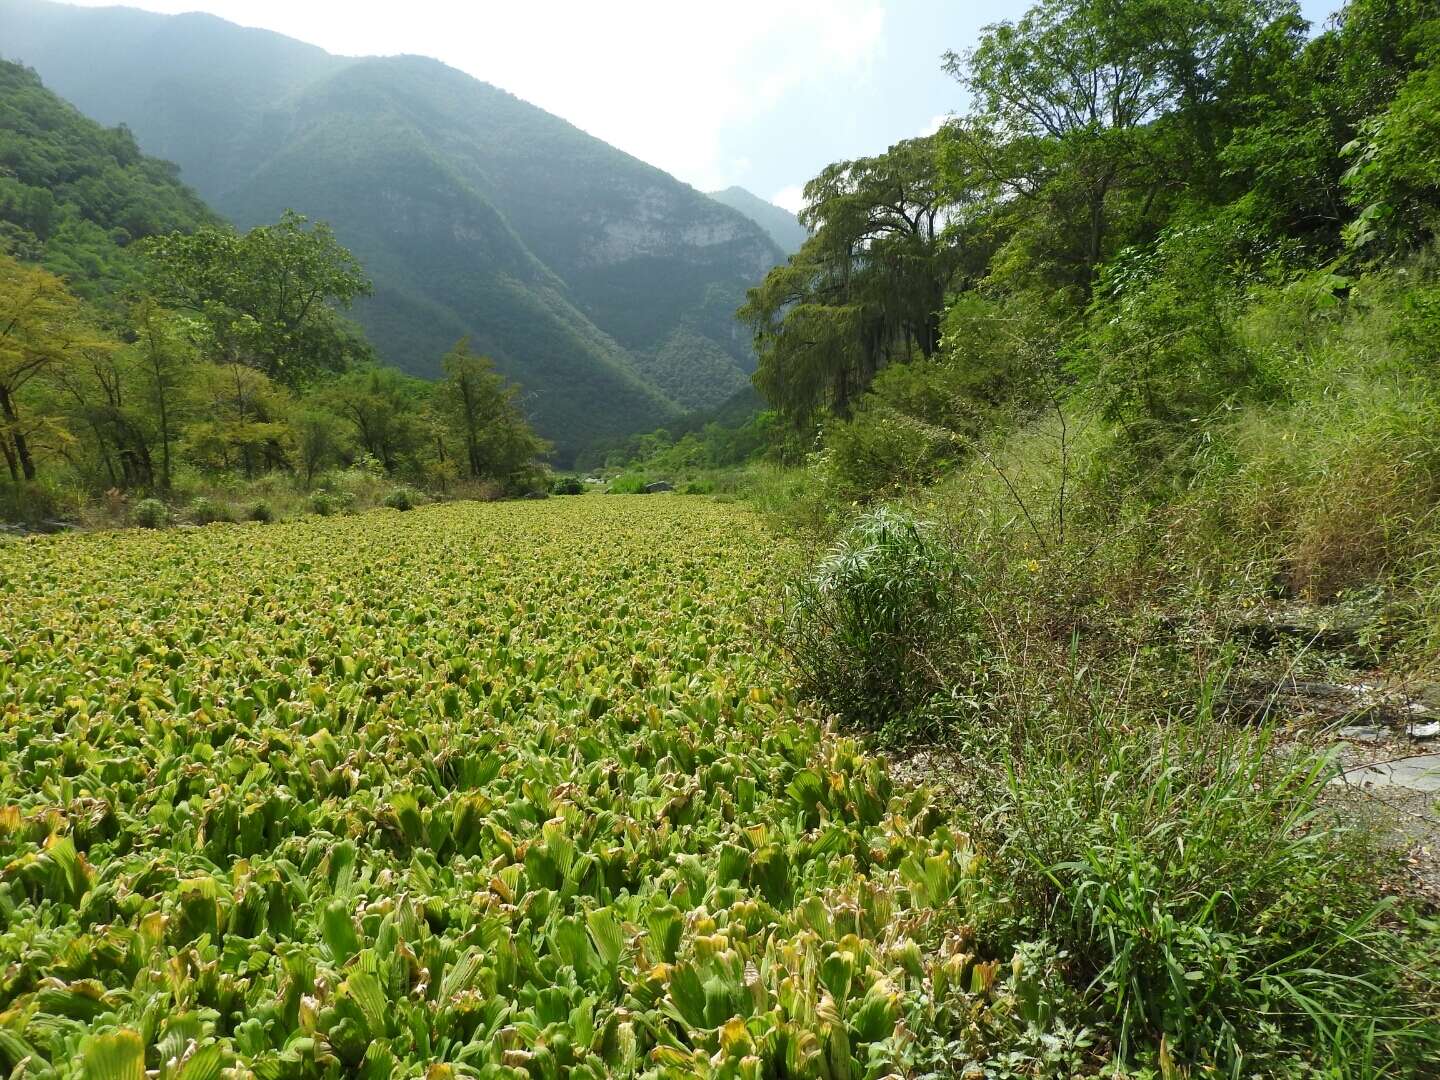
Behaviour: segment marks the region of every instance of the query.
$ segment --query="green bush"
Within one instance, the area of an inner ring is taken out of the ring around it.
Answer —
[[[271,523],[275,521],[276,514],[272,506],[267,501],[260,501],[251,506],[247,514],[247,519],[253,522],[264,523]]]
[[[168,524],[170,519],[170,512],[166,504],[157,499],[147,498],[135,504],[132,515],[135,524],[141,528],[156,529],[161,528]]]
[[[1145,460],[1175,443],[1203,439],[1213,420],[1240,403],[1262,401],[1275,396],[1277,390],[1259,357],[1242,336],[1236,313],[1242,306],[1247,275],[1236,271],[1237,261],[1260,257],[1246,231],[1222,221],[1168,229],[1152,247],[1127,249],[1106,267],[1089,314],[1089,330],[1071,349],[1071,371],[1079,378],[1083,395]]]
[[[72,489],[49,478],[43,477],[35,482],[20,482],[0,481],[0,522],[35,522],[54,519],[69,519],[78,515],[83,508],[85,495],[82,490]]]
[[[963,439],[957,432],[930,423],[896,409],[882,399],[873,398],[849,420],[828,424],[824,434],[825,449],[813,461],[822,481],[833,499],[843,502],[864,501],[923,485],[937,479],[962,453]]]
[[[648,481],[643,475],[636,473],[627,473],[616,478],[609,486],[608,493],[613,494],[638,494],[643,493]]]
[[[552,487],[552,493],[558,495],[579,495],[584,494],[585,488],[582,482],[574,476],[564,476],[556,479]]]
[[[234,520],[230,508],[225,504],[209,497],[201,496],[193,500],[186,512],[187,516],[191,522],[197,525],[204,525],[223,522],[230,522]]]
[[[339,501],[335,495],[325,489],[312,493],[310,500],[311,511],[320,516],[327,517],[332,515],[340,509]]]
[[[383,506],[400,511],[411,511],[418,502],[418,495],[414,490],[406,486],[394,488],[383,500]]]
[[[901,511],[879,507],[866,513],[845,531],[831,551],[788,591],[781,643],[802,689],[852,728],[896,737],[928,700],[945,687],[941,672],[956,669],[952,653],[973,648],[973,617],[965,610],[962,586],[966,574],[957,556],[932,525]]]

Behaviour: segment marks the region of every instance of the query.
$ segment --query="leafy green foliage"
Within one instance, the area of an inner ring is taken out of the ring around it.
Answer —
[[[369,357],[369,350],[362,338],[339,321],[335,310],[370,292],[370,285],[354,256],[337,242],[330,227],[322,222],[307,228],[306,218],[287,210],[276,225],[259,226],[241,234],[225,228],[206,227],[189,234],[174,233],[152,238],[145,245],[153,293],[165,305],[195,315],[205,327],[207,352],[216,359],[253,366],[267,377],[291,386],[301,385],[319,373],[341,371]]]
[[[208,225],[214,218],[198,197],[178,180],[175,166],[142,155],[130,130],[123,126],[107,131],[46,90],[35,73],[15,63],[0,60],[0,250],[23,260],[38,262],[65,279],[78,294],[88,299],[112,297],[139,278],[140,263],[131,245],[150,236]]]
[[[939,346],[939,316],[945,288],[956,266],[956,247],[941,240],[942,209],[946,201],[931,138],[900,142],[884,155],[833,164],[806,186],[807,207],[800,217],[813,234],[800,250],[749,293],[737,317],[751,329],[759,359],[754,384],[785,417],[804,423],[825,407],[846,415],[852,398],[865,390],[881,366],[917,355],[929,357]]]
[[[408,511],[414,509],[417,501],[417,495],[411,488],[401,486],[395,489],[385,497],[382,504],[386,507],[401,511]]]
[[[509,495],[535,490],[538,480],[533,463],[551,448],[532,431],[518,406],[519,389],[495,372],[492,360],[472,353],[463,339],[442,360],[444,376],[438,390],[440,407],[463,444],[469,477],[497,481]]]
[[[270,1075],[451,1068],[484,1076],[798,1076],[903,1072],[919,1051],[913,1031],[995,1008],[997,1037],[1010,1000],[998,968],[941,939],[937,917],[962,901],[977,863],[922,793],[895,793],[880,762],[822,734],[779,687],[745,612],[782,551],[748,512],[695,500],[581,499],[519,504],[457,504],[244,529],[98,534],[0,549],[0,710],[14,719],[0,733],[1,1058],[56,1077],[153,1067],[203,1077],[229,1067]]]
[[[133,510],[133,520],[140,528],[155,529],[161,528],[168,523],[170,516],[169,509],[161,500],[149,498],[138,501]]]
[[[941,687],[939,650],[965,649],[973,630],[973,616],[956,602],[956,584],[965,571],[931,525],[900,511],[880,507],[857,518],[809,575],[800,580],[787,600],[782,642],[801,687],[853,729],[895,735],[897,722],[909,720]]]

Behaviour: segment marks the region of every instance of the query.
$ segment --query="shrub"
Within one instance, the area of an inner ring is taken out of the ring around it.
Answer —
[[[1151,248],[1127,249],[1105,270],[1089,315],[1090,331],[1072,351],[1071,367],[1096,411],[1147,458],[1175,442],[1186,443],[1202,438],[1215,418],[1240,403],[1274,398],[1277,389],[1254,350],[1244,340],[1234,315],[1242,302],[1242,287],[1250,278],[1233,270],[1243,260],[1256,258],[1255,243],[1246,233],[1221,221],[1200,226],[1169,228]]]
[[[339,501],[334,494],[324,489],[313,493],[310,499],[310,505],[313,512],[318,515],[327,517],[339,511]]]
[[[254,504],[246,514],[249,521],[263,523],[271,523],[275,521],[276,517],[275,511],[269,503],[263,500]]]
[[[571,476],[556,478],[552,488],[552,493],[558,495],[580,495],[585,493],[585,487],[578,478]]]
[[[134,523],[139,527],[151,529],[161,528],[168,524],[170,517],[169,508],[160,500],[153,498],[148,498],[136,503],[132,511]]]
[[[878,397],[871,399],[848,420],[832,423],[825,428],[825,448],[813,462],[832,499],[844,502],[867,501],[888,493],[916,487],[936,480],[963,452],[962,438],[957,433],[897,410]]]
[[[383,506],[400,511],[409,511],[414,508],[418,500],[417,492],[406,486],[394,488],[383,500]]]
[[[36,522],[54,519],[65,519],[77,516],[83,507],[84,494],[43,476],[39,481],[14,483],[0,480],[0,521]]]
[[[636,473],[627,473],[615,479],[610,485],[607,493],[614,494],[642,494],[648,482],[643,475]]]
[[[229,507],[223,503],[205,496],[195,498],[187,510],[187,515],[193,524],[204,525],[221,522],[233,522],[233,516]]]
[[[966,576],[956,553],[945,544],[933,526],[901,511],[881,507],[867,512],[843,534],[834,548],[789,591],[783,623],[782,644],[802,688],[854,729],[898,735],[897,722],[916,717],[919,708],[942,688],[941,670],[954,670],[939,654],[965,648],[973,636],[960,585]]]

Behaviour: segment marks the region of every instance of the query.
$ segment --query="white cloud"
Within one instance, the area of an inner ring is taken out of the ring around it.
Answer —
[[[832,84],[838,78],[861,80],[880,56],[886,17],[883,0],[828,0],[823,20],[807,0],[736,0],[724,5],[678,3],[673,0],[620,0],[602,5],[589,0],[532,0],[525,4],[459,4],[451,0],[411,0],[401,5],[354,0],[132,0],[142,7],[174,13],[199,8],[246,25],[268,28],[347,54],[416,53],[435,57],[563,117],[583,129],[706,190],[743,180],[743,169],[722,150],[727,137],[808,86]],[[79,0],[92,6],[115,0]]]
[[[769,201],[794,213],[798,213],[805,205],[805,200],[803,194],[803,185],[796,184],[785,187],[771,196]]]
[[[932,118],[920,133],[921,136],[929,136],[934,134],[940,130],[952,117],[948,114],[941,114]]]

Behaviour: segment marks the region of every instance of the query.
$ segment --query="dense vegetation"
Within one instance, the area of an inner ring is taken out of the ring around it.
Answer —
[[[328,222],[366,267],[377,288],[354,309],[381,358],[411,374],[434,377],[443,351],[464,336],[531,394],[527,408],[563,458],[597,441],[655,427],[689,410],[718,404],[744,385],[755,362],[746,338],[734,332],[732,313],[748,286],[784,255],[750,219],[507,93],[420,57],[345,58],[205,16],[164,17],[134,10],[77,8],[31,0],[2,0],[0,34],[5,52],[35,67],[51,87],[94,118],[131,125],[144,148],[173,160],[210,205],[241,228],[276,220],[287,207]]]
[[[232,1065],[259,1076],[408,1075],[427,1066],[479,1077],[877,1075],[925,1059],[932,1049],[914,1034],[934,1011],[986,1010],[980,1029],[1006,1030],[1008,1005],[1031,977],[940,942],[941,915],[963,896],[976,866],[922,794],[894,793],[881,765],[799,715],[750,641],[747,604],[781,551],[748,512],[691,501],[581,499],[538,504],[457,505],[267,527],[214,526],[196,534],[129,532],[0,548],[0,713],[9,716],[0,744],[0,1065],[19,1076],[212,1076]]]
[[[143,243],[143,294],[101,319],[52,274],[1,261],[0,404],[14,489],[33,497],[58,476],[139,496],[131,517],[162,525],[180,505],[197,532],[107,534],[0,546],[0,1060],[21,1075],[1422,1078],[1440,1061],[1439,835],[1432,790],[1400,806],[1403,820],[1348,782],[1356,752],[1415,754],[1428,687],[1440,708],[1440,13],[1433,0],[1355,0],[1313,36],[1288,0],[1045,0],[946,60],[971,108],[934,135],[826,168],[806,189],[808,240],[747,294],[768,409],[743,393],[646,435],[602,440],[579,462],[609,474],[611,494],[665,479],[694,494],[415,508],[410,486],[522,491],[541,483],[516,391],[462,340],[435,385],[374,363],[341,312],[370,288],[339,233],[284,215],[248,234],[203,225]],[[632,300],[644,277],[590,267],[627,341],[707,333],[691,304],[700,279],[674,270],[663,326]],[[258,528],[195,482],[304,493],[324,519]],[[423,99],[437,69],[422,62],[347,66],[324,85],[383,102],[402,84]],[[571,240],[495,242],[486,251],[516,281]],[[408,121],[396,126],[396,168],[433,166]],[[709,354],[687,374],[719,398],[724,360]],[[520,220],[522,204],[469,203],[474,220]],[[667,369],[634,351],[626,363],[657,385]],[[770,536],[734,494],[777,512]],[[332,151],[350,136],[327,122],[314,130]]]
[[[139,265],[132,248],[135,241],[176,230],[190,230],[214,220],[208,209],[177,178],[174,166],[142,155],[129,128],[104,129],[46,91],[32,71],[0,59],[0,248],[22,259],[38,262],[65,278],[74,292],[92,300],[113,294],[137,278]]]
[[[1313,37],[1291,3],[1046,0],[946,61],[973,104],[933,136],[826,169],[807,187],[807,244],[751,292],[740,316],[754,329],[765,412],[745,422],[633,438],[611,453],[630,476],[752,493],[816,547],[816,561],[789,584],[778,639],[795,683],[843,727],[890,745],[903,772],[938,783],[1010,898],[1004,910],[970,911],[963,925],[986,949],[1051,972],[1027,1031],[985,1075],[1418,1076],[1434,1072],[1440,966],[1435,940],[1434,793],[1395,813],[1348,803],[1336,763],[1424,753],[1424,743],[1356,751],[1335,740],[1360,702],[1316,714],[1302,688],[1426,687],[1440,674],[1440,410],[1437,252],[1440,10],[1432,3],[1355,0]],[[726,452],[749,436],[752,461],[738,477]],[[1419,837],[1412,864],[1386,851]]]
[[[0,520],[41,520],[85,513],[119,524],[127,514],[155,522],[157,510],[137,508],[144,496],[158,496],[196,522],[243,515],[264,518],[316,503],[354,504],[384,497],[383,483],[519,494],[546,484],[538,460],[548,447],[532,433],[515,388],[463,339],[439,361],[440,378],[429,383],[378,363],[364,334],[344,317],[344,308],[372,290],[365,270],[328,227],[287,211],[277,223],[240,233],[215,221],[165,164],[137,156],[128,132],[104,132],[47,92],[30,73],[9,64],[0,70],[17,92],[5,95],[5,156],[14,173],[3,219],[6,251],[0,255]]]

